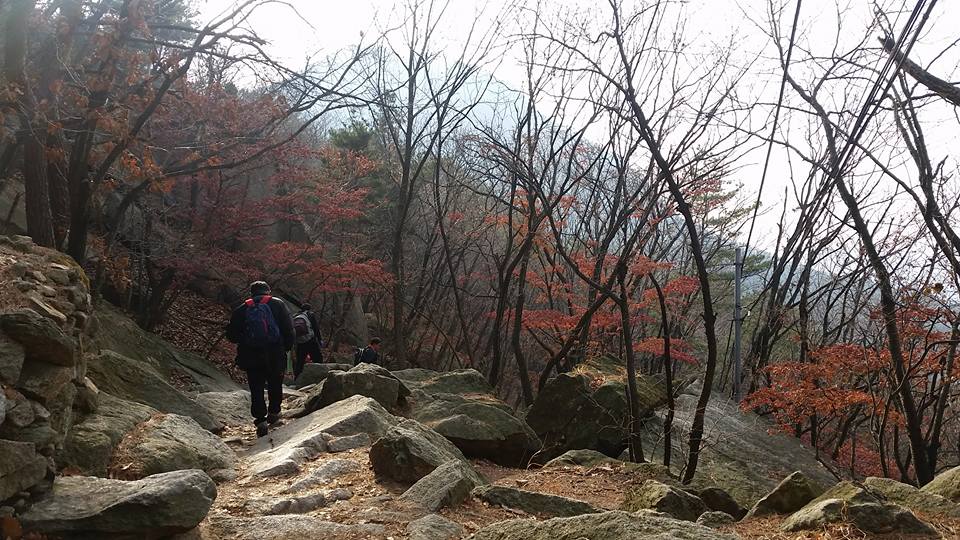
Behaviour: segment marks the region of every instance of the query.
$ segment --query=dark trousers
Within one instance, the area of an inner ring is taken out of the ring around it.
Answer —
[[[266,420],[268,414],[279,414],[281,410],[281,404],[283,396],[283,379],[286,368],[286,356],[271,358],[266,364],[247,371],[248,382],[251,394],[251,413],[257,423]],[[263,396],[266,389],[269,400],[269,409]]]
[[[299,377],[304,368],[308,354],[313,363],[322,363],[322,353],[318,341],[314,339],[306,343],[296,345],[296,359],[293,368],[295,377]]]

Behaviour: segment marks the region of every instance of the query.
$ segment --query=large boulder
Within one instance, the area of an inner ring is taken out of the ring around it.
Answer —
[[[33,443],[4,440],[0,440],[0,501],[6,500],[20,492],[28,489],[41,482],[46,476],[48,467],[46,459],[37,453]]]
[[[72,538],[124,538],[155,539],[190,530],[205,518],[217,495],[215,483],[203,472],[195,469],[161,474],[134,481],[127,481],[78,476],[57,478],[51,491],[30,507],[20,518],[25,531],[54,536],[64,536]]]
[[[617,381],[609,381],[593,391],[588,376],[576,374],[561,374],[549,381],[527,413],[526,421],[543,442],[543,448],[537,455],[538,460],[545,462],[572,449],[591,449],[612,457],[619,456],[626,446],[628,409],[624,385]],[[660,385],[650,379],[638,377],[640,414],[645,417],[667,400]]]
[[[648,509],[663,513],[684,521],[694,521],[708,509],[704,502],[697,497],[678,488],[653,480],[646,480],[640,487],[632,489],[628,492],[620,509],[634,512]]]
[[[412,483],[421,479],[443,464],[452,460],[465,461],[465,457],[456,446],[434,431],[413,420],[405,420],[390,429],[371,446],[370,453],[370,462],[377,475],[403,482]]]
[[[374,399],[384,407],[390,409],[395,408],[409,395],[409,391],[403,383],[383,367],[371,364],[362,363],[345,372],[331,371],[325,379],[309,391],[304,403],[303,414],[307,414],[352,396],[366,396]]]
[[[303,370],[300,375],[295,379],[294,386],[300,388],[319,383],[327,378],[331,372],[337,371],[346,372],[354,367],[350,364],[328,363],[310,363],[305,365]]]
[[[960,466],[948,470],[935,477],[933,481],[921,488],[922,492],[938,495],[954,502],[960,504]]]
[[[597,508],[585,502],[565,497],[523,490],[506,486],[484,485],[473,489],[473,496],[492,505],[500,506],[533,514],[554,517],[568,517],[584,514],[601,512]]]
[[[475,471],[470,464],[462,460],[454,459],[441,465],[425,476],[420,479],[401,495],[401,500],[407,502],[431,512],[435,512],[443,508],[458,505],[469,497],[473,489],[486,483],[485,479]]]
[[[775,488],[781,480],[797,470],[802,471],[806,477],[817,484],[826,486],[834,484],[836,479],[818,460],[816,454],[799,440],[791,436],[771,433],[775,426],[768,420],[750,412],[741,411],[735,403],[720,396],[710,401],[706,411],[702,445],[696,476],[690,486],[696,488],[719,487],[725,490],[744,508],[752,508],[755,503]],[[676,410],[673,425],[673,456],[684,455],[696,408],[697,396],[681,395],[676,398]],[[662,422],[665,411],[660,411],[652,418],[646,419],[642,436],[648,460],[661,461],[663,454],[663,431]]]
[[[324,521],[315,516],[290,514],[256,517],[211,516],[208,522],[204,524],[202,538],[241,540],[287,540],[341,538],[345,539],[362,538],[384,538],[384,526],[376,524],[366,524],[348,525]]]
[[[788,476],[769,493],[759,500],[750,510],[747,517],[758,517],[775,514],[791,514],[801,509],[808,503],[824,493],[825,489],[811,481],[801,471],[796,471]]]
[[[273,476],[297,473],[303,463],[326,451],[326,441],[336,437],[343,437],[364,433],[373,438],[380,437],[400,421],[370,397],[353,396],[337,402],[306,417],[293,420],[271,432],[269,436],[261,438],[244,454],[248,472],[254,476]]]
[[[236,390],[227,392],[207,392],[198,394],[194,400],[204,408],[221,424],[225,426],[238,426],[252,423],[253,419],[250,412],[251,406],[251,397],[249,392],[245,390]]]
[[[902,506],[925,515],[935,515],[960,518],[960,504],[934,493],[920,490],[911,485],[905,484],[889,478],[868,477],[863,483],[868,490],[882,496],[885,500]]]
[[[146,362],[136,360],[111,351],[104,351],[89,361],[89,376],[99,389],[121,398],[150,406],[162,412],[178,414],[191,417],[207,430],[220,431],[223,427],[208,410],[181,392],[171,384]]]
[[[471,536],[469,540],[577,540],[587,538],[591,540],[662,540],[676,538],[687,540],[735,540],[735,536],[721,533],[707,527],[686,521],[677,520],[663,515],[650,512],[631,513],[620,511],[611,511],[594,514],[587,514],[566,518],[557,518],[541,521],[526,519],[520,519],[497,522],[481,529]]]
[[[205,471],[214,479],[227,478],[235,475],[236,455],[219,437],[203,429],[193,418],[172,414],[157,414],[138,426],[127,435],[117,448],[111,469],[114,477],[129,480],[138,479],[160,473],[186,469],[197,469]]]
[[[540,449],[540,442],[536,434],[525,421],[514,416],[508,406],[491,395],[475,394],[468,396],[446,393],[429,395],[417,390],[412,416],[448,439],[467,456],[487,459],[503,466],[524,467],[532,455]]]
[[[63,447],[57,456],[58,467],[71,469],[88,475],[99,476],[107,476],[115,448],[126,434],[158,412],[152,407],[118,398],[105,392],[101,392],[97,395],[98,405],[96,412],[88,415],[80,422],[74,425],[65,439]]]
[[[817,530],[834,523],[850,523],[866,533],[881,534],[907,534],[939,536],[933,527],[917,518],[911,511],[901,506],[884,501],[862,488],[850,482],[841,482],[786,519],[781,526],[784,531],[793,532],[804,530]]]

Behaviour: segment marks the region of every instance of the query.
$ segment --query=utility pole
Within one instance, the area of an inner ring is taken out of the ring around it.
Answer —
[[[742,397],[741,392],[742,369],[741,348],[742,321],[741,290],[741,286],[743,262],[743,253],[742,248],[737,247],[735,251],[735,293],[734,326],[733,361],[733,398],[735,402],[739,403]]]

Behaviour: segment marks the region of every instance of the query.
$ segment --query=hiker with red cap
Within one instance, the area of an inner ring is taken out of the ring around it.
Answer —
[[[250,297],[233,311],[226,333],[227,339],[237,345],[236,365],[246,372],[251,395],[251,410],[259,438],[268,433],[268,426],[278,422],[283,394],[283,380],[286,369],[287,354],[295,344],[295,335],[290,313],[283,301],[272,296],[270,286],[265,281],[256,281],[250,285]],[[269,408],[264,398],[264,390],[268,392]]]

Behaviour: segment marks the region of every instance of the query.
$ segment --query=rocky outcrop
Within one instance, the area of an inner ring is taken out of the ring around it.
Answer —
[[[463,527],[459,524],[449,520],[437,514],[429,514],[421,518],[411,521],[408,525],[406,530],[409,540],[452,540],[461,538],[464,532]]]
[[[303,405],[301,415],[305,415],[329,405],[353,396],[365,396],[373,399],[389,410],[395,408],[409,395],[409,390],[391,372],[380,366],[369,364],[360,364],[345,372],[331,371],[326,378],[309,391]]]
[[[836,480],[830,472],[818,462],[815,453],[793,437],[771,433],[773,426],[769,421],[749,412],[743,412],[732,402],[723,398],[715,398],[708,405],[697,474],[692,483],[694,488],[719,487],[725,490],[744,508],[749,508],[777,486],[780,480],[799,470],[811,481],[824,486],[832,485]],[[673,426],[674,455],[684,455],[696,406],[697,396],[681,395],[676,398],[676,413]],[[662,461],[662,419],[665,411],[658,411],[655,417],[646,420],[643,434],[644,450],[652,461]]]
[[[569,517],[584,514],[600,512],[597,508],[585,502],[565,497],[523,490],[505,486],[485,485],[473,489],[473,496],[491,505],[500,506],[533,514],[552,517]]]
[[[267,476],[288,475],[298,472],[303,463],[326,451],[326,441],[333,438],[365,433],[373,439],[379,438],[400,421],[374,400],[363,396],[351,396],[306,417],[293,420],[271,432],[268,437],[264,437],[243,454],[247,462],[247,471],[253,476]]]
[[[157,335],[144,330],[117,308],[101,301],[96,310],[96,318],[99,326],[111,330],[98,332],[94,336],[95,345],[102,350],[110,350],[135,361],[139,365],[150,369],[166,381],[176,379],[184,390],[191,393],[218,392],[230,392],[243,389],[229,375],[199,355],[181,350],[170,344]],[[182,412],[159,408],[165,412],[173,412],[183,414]]]
[[[390,429],[371,446],[370,453],[370,462],[377,475],[403,482],[411,483],[416,482],[443,464],[452,460],[465,462],[465,458],[458,448],[434,431],[413,420],[405,420]]]
[[[172,414],[157,414],[132,430],[118,446],[111,469],[113,477],[130,480],[138,479],[160,473],[186,469],[197,469],[205,471],[215,480],[232,478],[235,474],[236,458],[234,452],[217,436],[205,430],[190,417]]]
[[[885,478],[870,477],[864,480],[863,485],[871,492],[879,495],[887,501],[897,504],[919,513],[930,516],[945,516],[955,518],[960,518],[960,504],[934,493],[918,489],[914,486],[902,483],[892,479]]]
[[[647,480],[639,487],[629,491],[620,509],[634,512],[647,509],[663,513],[684,521],[694,521],[708,509],[702,500],[697,497],[678,488],[653,480]]]
[[[493,396],[495,391],[489,384],[486,378],[476,370],[467,369],[444,372],[440,372],[417,368],[394,371],[393,374],[411,390],[420,390],[427,394],[447,394]]]
[[[801,472],[797,471],[788,476],[775,488],[761,499],[752,507],[747,516],[748,518],[776,514],[789,514],[797,511],[822,494],[825,490],[811,481]]]
[[[541,521],[522,519],[503,521],[484,527],[471,536],[469,540],[574,540],[585,538],[592,540],[619,540],[627,538],[634,540],[659,540],[669,538],[682,538],[686,540],[735,540],[735,536],[721,533],[707,527],[690,522],[677,520],[664,515],[646,512],[634,513],[612,511],[595,514],[589,514],[568,518],[557,518]]]
[[[960,466],[948,470],[935,477],[933,481],[921,488],[922,492],[938,495],[954,502],[960,504]]]
[[[300,479],[284,490],[285,493],[295,493],[307,490],[324,485],[339,477],[358,471],[360,467],[358,463],[354,461],[345,459],[333,459],[325,462],[307,476]]]
[[[59,469],[68,468],[88,475],[99,476],[107,476],[115,449],[126,434],[158,412],[152,407],[118,398],[101,391],[97,397],[99,404],[97,411],[84,417],[82,421],[73,426],[64,443],[62,451],[56,456]]]
[[[786,519],[782,526],[783,530],[789,532],[820,529],[826,525],[836,523],[850,523],[866,533],[881,534],[908,534],[940,536],[931,526],[917,518],[911,511],[901,506],[884,501],[864,489],[849,482],[841,482]]]
[[[206,516],[217,494],[214,482],[203,471],[185,470],[152,476],[135,482],[88,477],[62,477],[57,479],[51,491],[30,507],[20,519],[25,531],[74,538],[122,538],[155,539],[186,531],[196,527]]]
[[[435,512],[443,508],[458,505],[469,497],[473,489],[486,483],[485,479],[476,472],[470,464],[464,461],[455,459],[441,465],[415,483],[400,497],[404,501],[431,512]]]
[[[352,491],[344,488],[338,488],[299,496],[277,498],[273,497],[248,501],[246,506],[261,514],[269,515],[292,514],[304,514],[332,504],[338,501],[348,500],[353,497]]]
[[[537,460],[543,463],[573,449],[591,449],[612,457],[618,456],[626,448],[628,411],[624,385],[616,380],[606,383],[595,390],[590,387],[590,379],[583,375],[561,374],[548,382],[526,415],[526,421],[543,442],[543,448],[537,455]],[[640,376],[638,381],[640,406],[644,416],[651,414],[654,409],[666,402],[666,396],[659,384]]]
[[[171,385],[168,381],[148,363],[124,356],[113,351],[106,350],[89,360],[89,376],[99,389],[121,398],[150,406],[160,411],[188,416],[194,419],[205,429],[219,432],[224,426],[215,419],[209,411]]]
[[[295,379],[294,386],[299,389],[311,385],[318,384],[327,378],[331,372],[337,371],[346,372],[354,367],[350,364],[328,363],[310,363],[305,365],[301,375]]]

